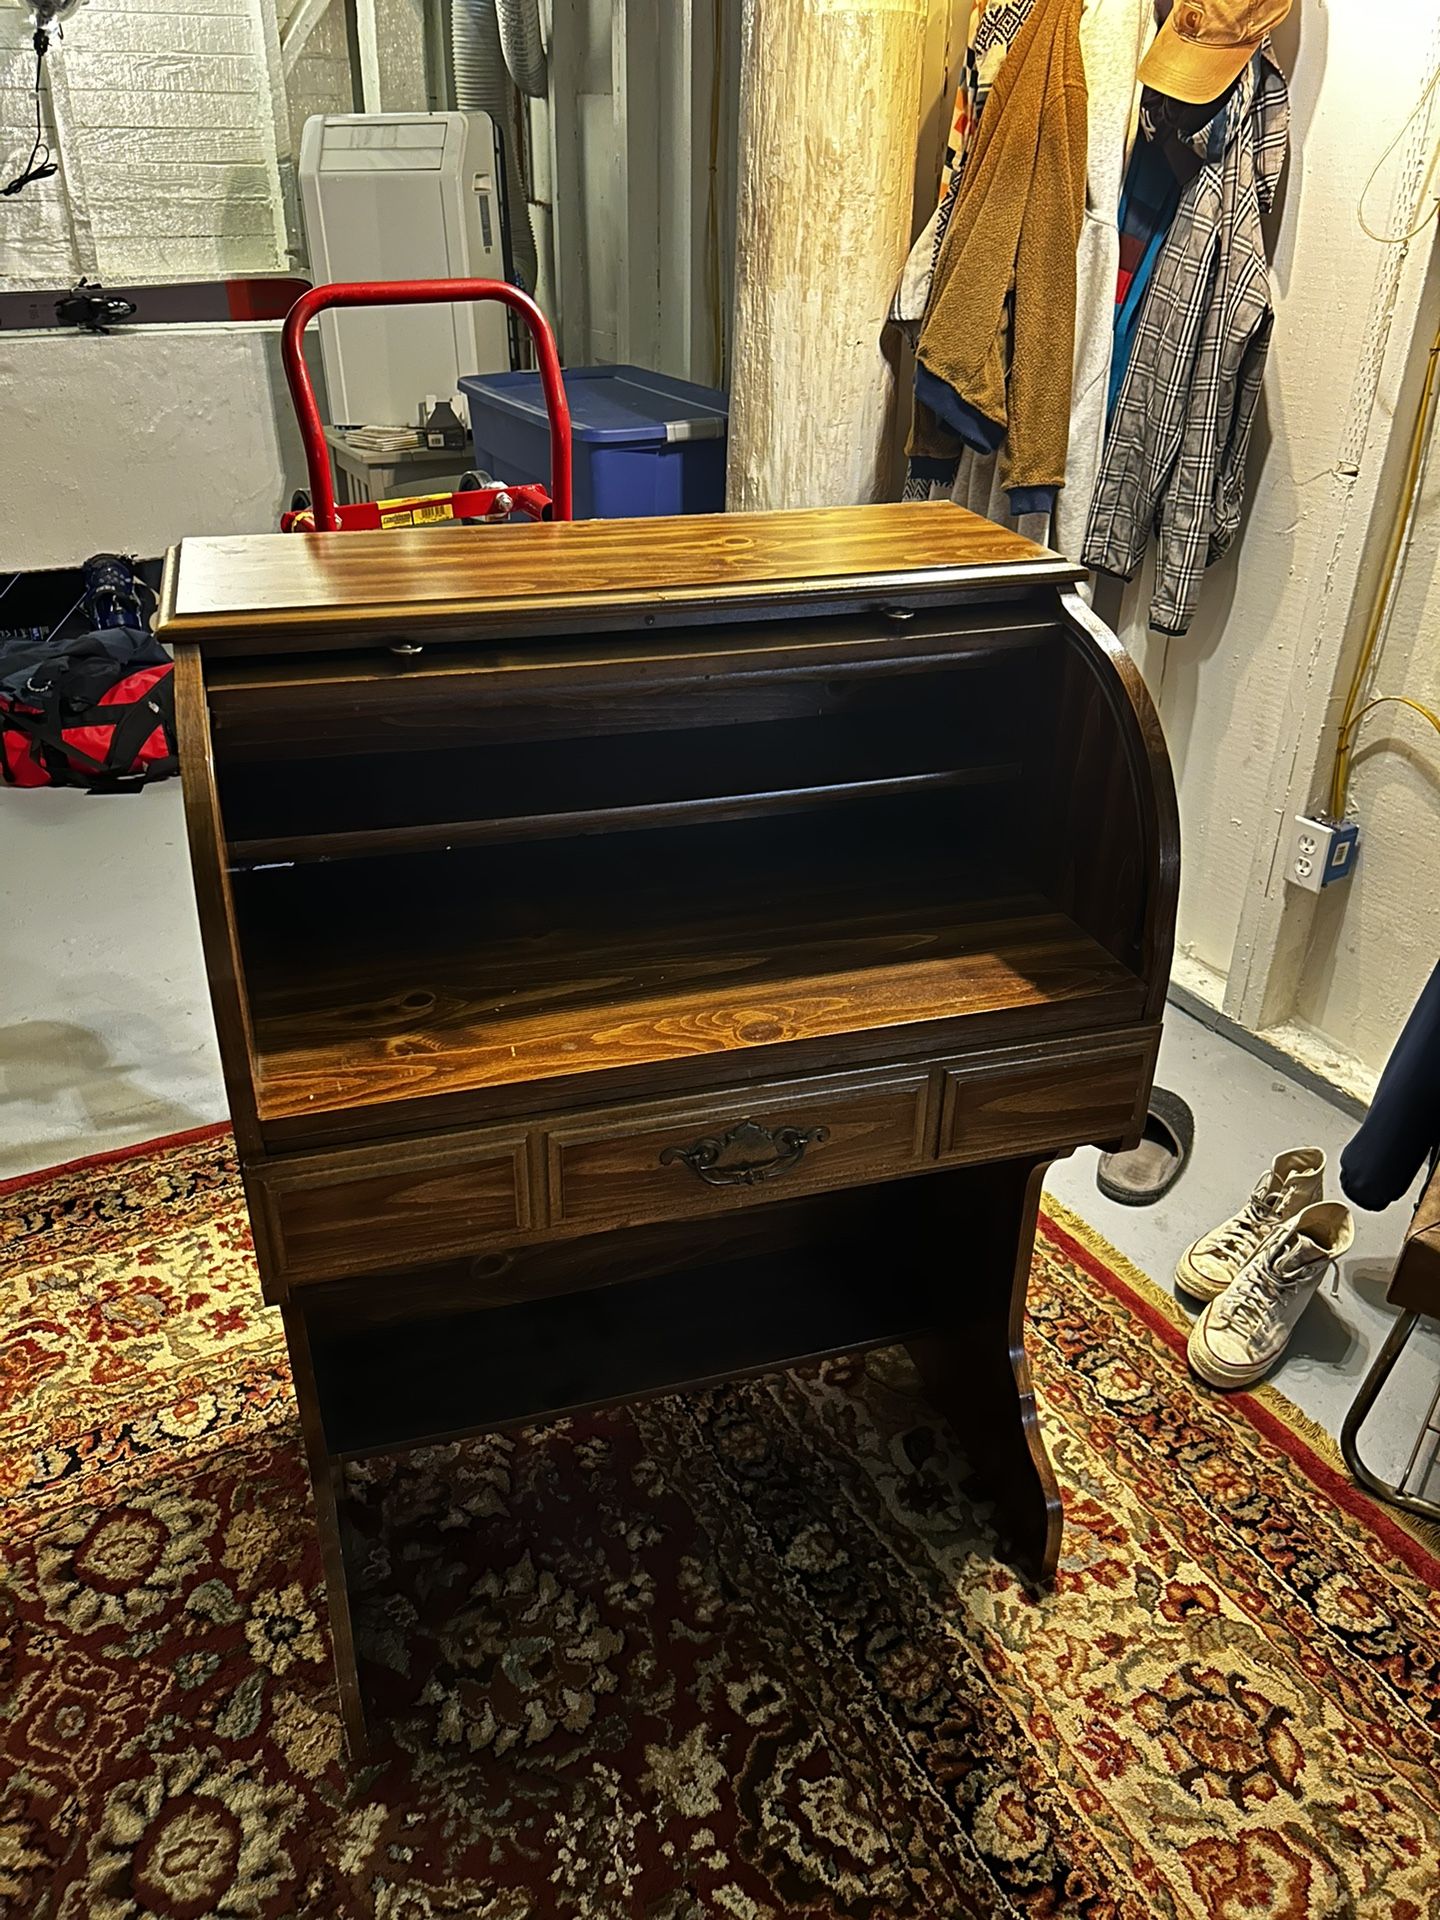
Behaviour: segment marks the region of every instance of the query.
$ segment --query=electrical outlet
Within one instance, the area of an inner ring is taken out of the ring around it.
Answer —
[[[1359,826],[1352,822],[1336,824],[1300,815],[1296,820],[1286,877],[1292,884],[1317,893],[1327,886],[1348,878],[1358,853]]]

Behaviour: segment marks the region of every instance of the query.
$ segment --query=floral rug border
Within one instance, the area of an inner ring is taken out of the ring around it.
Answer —
[[[1274,1386],[1263,1382],[1253,1390],[1214,1395],[1293,1462],[1329,1498],[1378,1535],[1416,1576],[1440,1587],[1440,1540],[1435,1529],[1377,1501],[1352,1481],[1333,1435]],[[1096,1280],[1124,1298],[1183,1365],[1191,1318],[1173,1295],[1125,1257],[1079,1216],[1047,1195],[1041,1207],[1041,1231]],[[1196,1380],[1196,1392],[1213,1392]]]

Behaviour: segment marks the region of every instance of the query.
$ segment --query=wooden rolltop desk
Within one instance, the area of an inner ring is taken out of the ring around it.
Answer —
[[[159,631],[175,647],[185,794],[195,885],[224,1069],[266,1296],[283,1310],[316,1500],[345,1719],[354,1752],[366,1736],[345,1579],[346,1460],[872,1344],[904,1341],[990,1492],[1004,1549],[1037,1580],[1054,1572],[1062,1532],[1059,1494],[1038,1430],[1022,1341],[1025,1290],[1042,1175],[1057,1153],[1136,1138],[1148,1097],[1169,968],[1178,864],[1174,796],[1160,730],[1134,665],[1075,592],[1077,568],[947,502],[788,513],[410,532],[186,540],[169,558]]]

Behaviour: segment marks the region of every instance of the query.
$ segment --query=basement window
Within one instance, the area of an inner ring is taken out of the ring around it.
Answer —
[[[381,54],[384,109],[425,109],[438,103],[434,29],[418,0],[86,0],[43,0],[56,11],[36,86],[35,13],[15,0],[0,0],[0,186],[22,177],[20,187],[0,196],[0,327],[52,325],[56,298],[83,278],[134,298],[148,286],[211,283],[207,299],[143,297],[137,319],[262,318],[266,309],[226,309],[224,285],[259,276],[292,276],[306,271],[294,171],[302,127],[312,114],[353,112],[360,107],[358,15]]]

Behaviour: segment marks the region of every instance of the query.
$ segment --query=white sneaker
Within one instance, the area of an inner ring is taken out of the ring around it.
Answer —
[[[1226,1289],[1206,1306],[1191,1329],[1187,1350],[1190,1367],[1209,1384],[1224,1389],[1241,1388],[1255,1383],[1282,1354],[1298,1321],[1325,1276],[1352,1244],[1354,1230],[1350,1209],[1335,1201],[1311,1204],[1271,1233]]]
[[[1259,1181],[1243,1209],[1196,1240],[1181,1257],[1175,1272],[1176,1283],[1188,1294],[1206,1301],[1217,1297],[1276,1226],[1322,1198],[1326,1158],[1322,1149],[1306,1148],[1280,1154]]]

